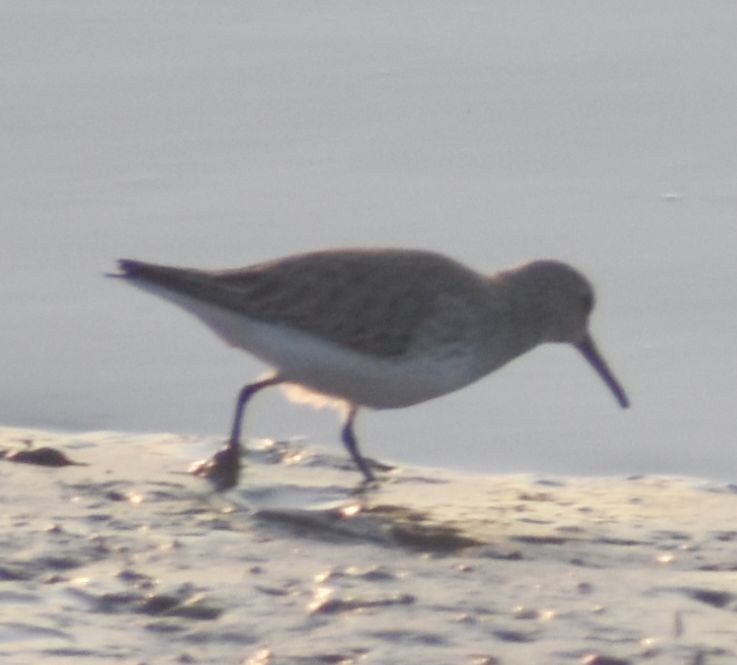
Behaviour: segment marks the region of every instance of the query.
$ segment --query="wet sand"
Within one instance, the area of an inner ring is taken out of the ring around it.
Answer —
[[[190,463],[209,454],[221,443],[213,439],[110,433],[67,434],[0,428],[2,512],[0,576],[0,663],[200,663],[274,665],[357,663],[490,664],[625,663],[707,665],[737,662],[737,529],[734,525],[737,486],[683,477],[592,478],[470,475],[423,468],[394,468],[378,488],[363,491],[343,451],[290,442],[253,441],[239,488],[220,496],[186,471]],[[42,467],[22,459],[29,451],[43,446],[64,454],[75,465]]]

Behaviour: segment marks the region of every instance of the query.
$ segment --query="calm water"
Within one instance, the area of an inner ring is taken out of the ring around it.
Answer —
[[[212,434],[225,432],[237,387],[265,369],[245,355],[229,350],[187,315],[101,276],[122,256],[207,267],[236,266],[317,247],[355,245],[417,246],[443,251],[480,269],[495,270],[529,258],[553,257],[571,261],[590,276],[601,296],[593,325],[600,345],[633,398],[632,411],[622,413],[585,364],[568,349],[544,348],[457,395],[403,411],[363,415],[359,424],[365,452],[385,459],[491,472],[617,473],[676,472],[733,480],[737,357],[732,348],[737,319],[737,224],[737,81],[725,63],[735,62],[737,9],[729,3],[660,2],[599,7],[434,2],[398,7],[391,3],[220,3],[215,7],[175,3],[100,5],[72,1],[60,6],[12,1],[5,2],[0,41],[3,45],[2,168],[0,365],[0,422],[10,425]],[[326,444],[337,440],[336,416],[289,405],[275,392],[255,402],[247,430],[255,436],[304,436]]]

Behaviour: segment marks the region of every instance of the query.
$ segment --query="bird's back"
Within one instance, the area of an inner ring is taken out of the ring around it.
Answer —
[[[297,255],[236,270],[206,271],[170,267],[125,260],[120,262],[125,277],[144,283],[156,291],[170,292],[241,314],[256,321],[288,327],[354,351],[385,358],[399,357],[408,352],[414,342],[418,329],[436,313],[439,299],[457,298],[464,301],[483,300],[483,283],[480,275],[441,255],[415,250],[334,250]]]

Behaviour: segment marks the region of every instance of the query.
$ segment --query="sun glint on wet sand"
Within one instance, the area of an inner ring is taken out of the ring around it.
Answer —
[[[187,459],[211,446],[214,441],[169,435],[65,434],[4,428],[0,432],[2,451],[54,448],[79,465],[52,468],[0,461],[1,579],[0,660],[11,665],[78,661],[285,665],[312,663],[582,663],[726,665],[737,661],[735,552],[737,493],[734,486],[679,477],[579,478],[467,475],[431,469],[394,469],[384,483],[367,493],[346,494],[345,488],[356,476],[342,456],[314,447],[268,441],[252,443],[245,484],[227,495],[212,494],[204,483],[186,473]]]

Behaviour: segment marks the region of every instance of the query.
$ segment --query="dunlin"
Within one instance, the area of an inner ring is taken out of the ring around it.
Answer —
[[[241,423],[246,404],[255,393],[268,386],[291,384],[346,405],[341,439],[367,481],[375,479],[370,466],[360,454],[353,428],[358,407],[380,409],[404,407],[429,400],[466,386],[546,341],[573,344],[595,369],[623,408],[628,406],[628,398],[594,344],[587,327],[594,302],[593,290],[586,278],[565,263],[543,259],[491,275],[480,274],[442,255],[423,251],[391,249],[345,249],[296,255],[240,269],[211,271],[163,266],[121,259],[119,277],[186,308],[230,344],[252,353],[275,370],[269,377],[246,385],[239,394],[228,445],[195,471],[223,490],[235,485],[239,476]]]

